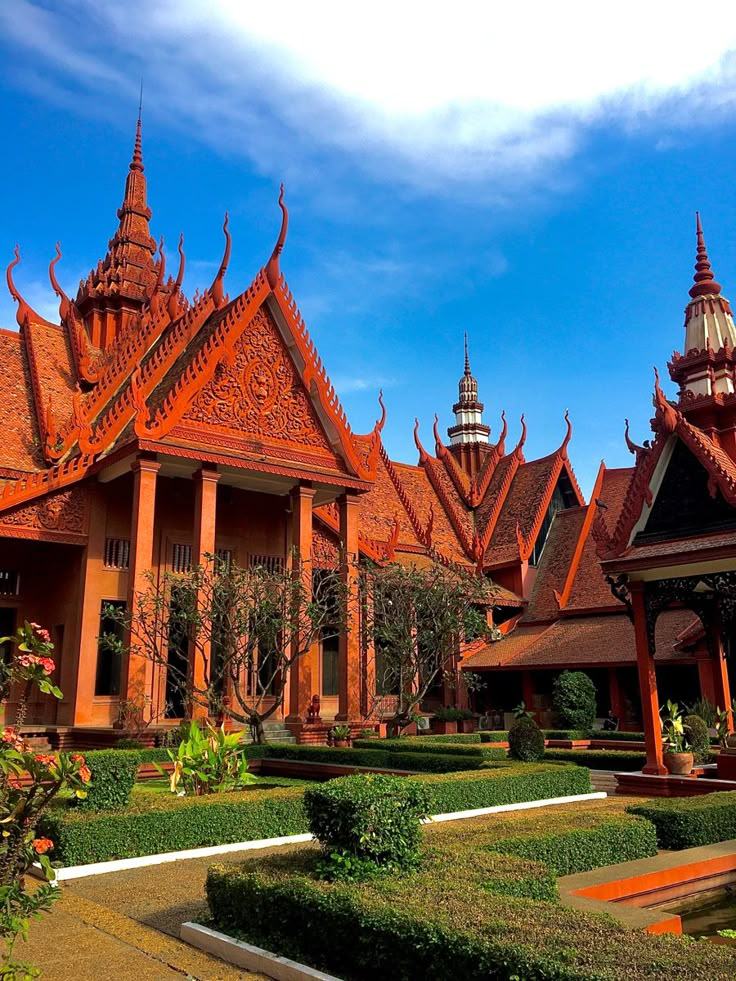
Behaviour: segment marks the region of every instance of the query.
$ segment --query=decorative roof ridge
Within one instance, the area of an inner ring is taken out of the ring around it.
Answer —
[[[364,479],[372,479],[356,452],[353,442],[353,435],[345,411],[333,386],[285,278],[281,275],[276,287],[271,291],[294,339],[304,364],[301,376],[307,391],[311,393],[311,386],[313,382],[320,403],[324,411],[335,427],[347,461],[357,475]],[[265,270],[259,274],[265,276]]]
[[[610,558],[621,553],[626,546],[629,536],[640,516],[644,502],[650,507],[653,499],[649,485],[655,469],[668,438],[664,433],[657,433],[651,447],[645,448],[646,452],[639,455],[623,500],[622,507],[615,528],[609,532],[601,514],[594,522],[594,532],[596,539],[598,555],[602,558]]]
[[[159,383],[184,349],[189,341],[198,331],[214,311],[214,305],[209,292],[205,292],[197,305],[192,308],[192,317],[184,316],[163,339],[145,362],[139,363],[128,379],[128,383],[108,406],[93,435],[88,422],[86,433],[83,428],[79,436],[79,446],[83,452],[96,453],[103,449],[110,449],[127,424],[138,412],[147,413],[145,402],[155,386]]]
[[[378,399],[381,410],[381,414],[379,418],[376,422],[372,431],[362,435],[352,434],[353,443],[357,453],[361,445],[367,443],[368,445],[368,451],[366,459],[366,463],[372,479],[375,479],[380,451],[381,436],[386,420],[386,408],[383,399],[383,391],[380,389]]]
[[[170,325],[166,308],[160,308],[158,317],[148,319],[141,330],[123,333],[119,338],[113,354],[94,391],[83,401],[80,392],[72,416],[59,431],[55,452],[61,458],[67,454],[78,440],[84,452],[96,452],[100,445],[100,440],[110,433],[114,424],[125,417],[125,410],[131,408],[130,391],[126,384],[136,372],[140,373],[152,360],[158,364],[169,355],[173,347],[177,356],[191,337],[212,312],[210,293],[205,292],[196,303],[189,307],[148,361],[143,360]],[[96,419],[100,420],[92,438],[92,426]]]
[[[225,211],[223,230],[225,237],[225,247],[223,257],[215,277],[208,291],[211,296],[216,309],[220,309],[229,302],[229,297],[223,292],[224,284],[224,278],[229,265],[231,250],[232,239],[229,231],[229,216],[228,211]]]
[[[555,595],[560,611],[567,605],[580,564],[584,548],[591,530],[592,525],[598,510],[598,499],[600,495],[606,470],[605,464],[602,459],[591,495],[591,503],[586,506],[586,513],[582,523],[576,544],[562,591],[558,593],[555,589]],[[567,513],[564,509],[559,515]]]
[[[536,539],[541,528],[552,494],[563,469],[565,469],[580,503],[584,503],[584,498],[568,460],[567,450],[572,434],[572,427],[569,417],[569,411],[565,412],[567,431],[562,443],[555,453],[540,460],[552,459],[553,465],[545,483],[544,489],[539,498],[534,519],[527,534],[523,533],[518,522],[516,528],[517,539],[521,559],[526,561],[532,553]]]
[[[25,324],[21,331],[31,380],[31,386],[33,394],[33,405],[42,445],[47,444],[49,437],[47,426],[49,420],[45,409],[38,365],[29,320]]]
[[[150,387],[138,401],[135,430],[138,437],[158,439],[166,435],[181,418],[194,397],[213,376],[221,355],[232,356],[235,344],[268,294],[268,286],[264,271],[260,270],[252,284],[225,308],[220,308],[223,313],[215,328],[192,360],[186,365],[159,407],[154,418],[150,420],[145,401],[151,391]]]
[[[0,486],[0,512],[6,511],[13,507],[68,486],[79,481],[85,474],[93,462],[93,457],[81,455],[61,464],[57,464],[45,470],[30,474],[14,482]]]
[[[382,443],[381,444],[380,452],[382,461],[402,505],[408,517],[417,540],[428,549],[431,545],[431,537],[433,522],[433,514],[430,509],[427,525],[423,526],[404,486]]]
[[[376,540],[359,531],[358,536],[359,550],[376,562],[386,561],[386,549]],[[337,509],[333,502],[315,508],[315,516],[332,531],[337,533],[339,542],[339,515],[334,513]]]
[[[693,426],[686,419],[682,419],[677,429],[677,434],[701,462],[709,472],[708,488],[711,496],[716,497],[716,486],[730,505],[736,507],[736,464],[727,453],[710,438],[707,434]]]
[[[482,501],[498,465],[504,457],[505,451],[505,440],[508,430],[505,410],[501,411],[502,429],[498,441],[491,448],[491,452],[487,454],[482,466],[470,483],[470,489],[469,502],[471,507],[476,508]]]
[[[464,551],[469,558],[475,559],[475,554],[473,550],[473,543],[462,524],[462,518],[450,498],[446,489],[439,478],[434,468],[440,465],[438,461],[425,452],[422,466],[437,496]]]
[[[266,266],[265,271],[266,277],[272,290],[276,290],[281,277],[280,266],[280,258],[285,244],[288,227],[288,210],[284,202],[284,184],[281,182],[278,203],[282,213],[282,220],[279,234],[271,256]]]
[[[453,455],[442,442],[438,429],[438,416],[435,412],[434,423],[434,430],[436,454],[438,459],[441,460],[448,474],[460,496],[462,497],[467,506],[471,506],[470,501],[470,482],[468,476],[458,465]]]
[[[49,277],[52,288],[59,299],[59,314],[61,323],[68,336],[72,353],[75,368],[78,378],[89,384],[97,383],[99,372],[99,366],[95,361],[86,331],[83,326],[81,317],[75,303],[71,300],[60,285],[56,276],[55,267],[62,257],[61,244],[57,241],[55,249],[56,254],[49,263]]]
[[[523,413],[521,417],[522,432],[519,440],[513,451],[508,455],[509,465],[498,489],[496,497],[487,516],[485,525],[481,533],[477,528],[474,545],[477,565],[482,567],[485,561],[485,556],[494,532],[514,478],[520,466],[525,462],[522,450],[526,438],[527,430]]]
[[[13,277],[12,270],[20,263],[21,259],[20,249],[17,243],[14,250],[14,258],[7,267],[6,272],[6,281],[8,290],[12,298],[18,305],[16,312],[16,321],[21,329],[28,323],[32,321],[58,329],[59,325],[55,325],[39,315],[36,312],[26,301],[15,285]]]

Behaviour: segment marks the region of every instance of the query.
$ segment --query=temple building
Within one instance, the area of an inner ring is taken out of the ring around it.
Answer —
[[[267,263],[233,299],[224,290],[232,240],[225,215],[223,259],[209,288],[188,298],[184,291],[185,251],[180,238],[176,275],[167,275],[164,245],[152,236],[139,121],[115,235],[72,299],[59,283],[60,246],[49,267],[50,284],[59,299],[59,323],[40,317],[23,298],[19,249],[7,270],[7,285],[17,304],[18,330],[0,329],[0,354],[5,380],[0,416],[0,637],[25,619],[48,626],[55,644],[61,701],[38,697],[28,721],[73,744],[113,726],[123,703],[144,691],[153,715],[172,723],[183,709],[167,697],[166,667],[134,658],[121,661],[99,642],[110,602],[130,609],[148,574],[184,573],[210,553],[241,565],[287,566],[293,553],[318,567],[338,565],[341,555],[407,562],[435,561],[490,576],[498,586],[492,616],[498,640],[468,643],[461,667],[482,674],[488,683],[478,696],[478,709],[508,712],[522,697],[545,718],[553,675],[566,666],[582,667],[594,674],[603,713],[611,704],[632,727],[640,725],[641,640],[636,625],[636,570],[672,555],[673,512],[691,529],[697,549],[707,548],[731,519],[736,473],[733,416],[733,323],[727,303],[701,269],[689,308],[687,355],[670,366],[682,389],[678,408],[657,391],[657,435],[652,447],[635,447],[635,468],[599,471],[591,505],[585,503],[567,455],[573,428],[566,416],[556,450],[537,460],[525,459],[526,423],[512,442],[504,414],[494,443],[467,352],[447,443],[436,419],[427,449],[415,422],[416,466],[390,460],[382,440],[386,408],[368,434],[353,432],[280,267],[289,219],[281,188],[281,228]],[[358,630],[349,630],[297,661],[279,720],[299,739],[313,694],[320,695],[323,719],[359,722],[366,702]],[[662,690],[696,686],[721,698],[728,678],[682,602],[659,617],[647,672],[664,672]],[[713,547],[734,555],[733,530]],[[686,509],[671,509],[682,485],[690,495]],[[456,696],[441,690],[427,708]],[[653,696],[649,685],[643,707],[645,718]]]

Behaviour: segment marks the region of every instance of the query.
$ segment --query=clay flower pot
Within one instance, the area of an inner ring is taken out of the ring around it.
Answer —
[[[664,752],[664,763],[671,775],[689,775],[693,769],[694,761],[693,753],[684,753]]]
[[[348,746],[348,741],[345,739],[334,739],[334,748],[344,748]]]

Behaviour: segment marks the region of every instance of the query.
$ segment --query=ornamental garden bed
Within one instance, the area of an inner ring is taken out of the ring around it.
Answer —
[[[382,975],[400,981],[462,977],[471,981],[518,978],[563,981],[618,981],[624,972],[631,981],[661,977],[682,981],[698,978],[726,981],[736,975],[736,954],[725,948],[627,930],[609,917],[574,910],[560,905],[556,879],[560,875],[655,854],[655,831],[647,820],[634,821],[607,806],[578,805],[521,816],[496,816],[491,820],[430,828],[426,835],[421,867],[413,873],[379,875],[364,881],[324,881],[315,875],[320,852],[312,848],[232,865],[214,865],[208,873],[207,894],[214,928],[349,981],[365,981]]]
[[[260,789],[189,798],[150,792],[132,792],[132,779],[126,797],[106,809],[64,806],[63,801],[45,815],[41,833],[55,842],[54,859],[66,866],[77,865],[305,833],[308,827],[303,807],[303,789],[299,786],[267,790]],[[409,777],[424,784],[431,800],[431,813],[440,814],[586,794],[590,792],[589,772],[584,768],[545,764],[484,763],[481,759],[482,769],[441,774],[423,773]],[[105,783],[98,769],[97,785]],[[112,789],[120,789],[119,781]]]

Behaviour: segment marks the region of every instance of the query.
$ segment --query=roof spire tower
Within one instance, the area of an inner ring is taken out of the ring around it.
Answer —
[[[468,345],[467,332],[464,336],[464,372],[459,384],[459,401],[452,407],[456,420],[456,424],[448,429],[451,445],[466,443],[489,443],[490,428],[482,423],[482,413],[484,406],[478,399],[478,386],[477,381],[471,372]]]

